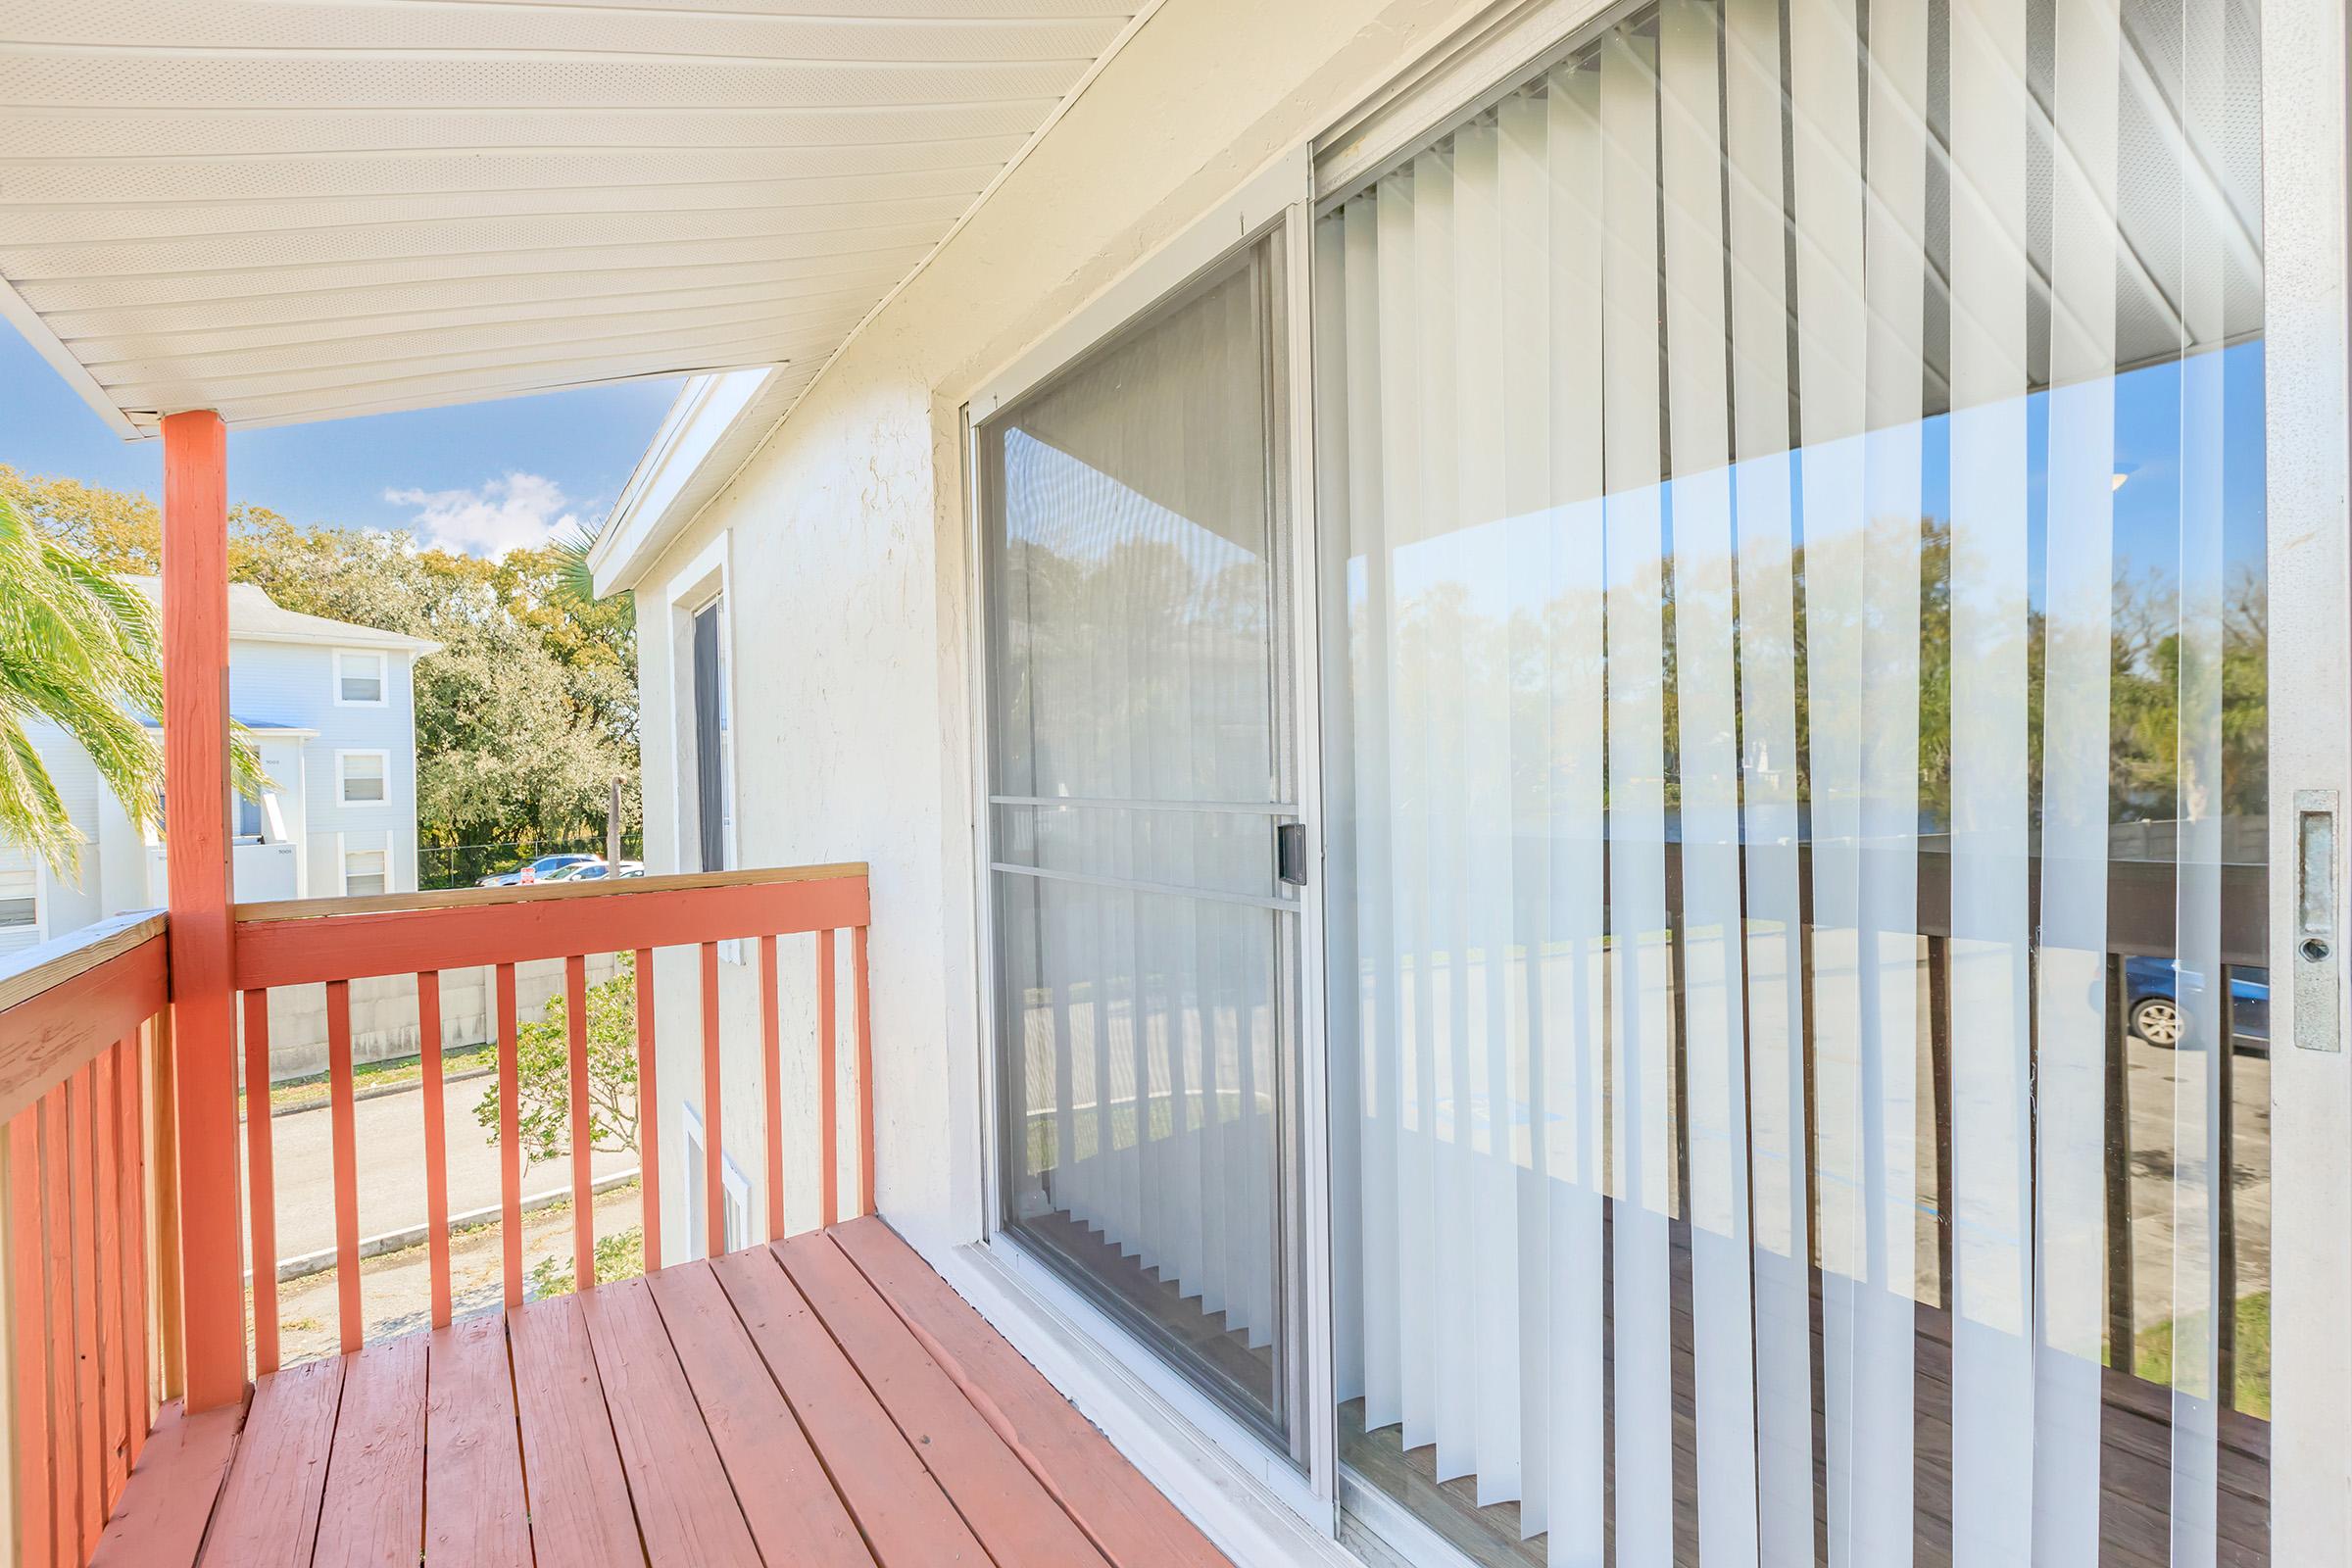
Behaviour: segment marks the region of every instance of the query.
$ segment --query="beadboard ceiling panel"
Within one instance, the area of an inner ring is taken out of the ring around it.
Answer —
[[[211,406],[233,424],[283,423],[501,397],[617,379],[773,366],[771,391],[805,384],[849,332],[942,239],[1125,31],[1144,0],[0,0],[0,311],[125,435],[150,434],[166,412]]]

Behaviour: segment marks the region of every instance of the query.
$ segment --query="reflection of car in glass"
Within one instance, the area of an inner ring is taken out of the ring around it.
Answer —
[[[568,865],[595,860],[595,856],[572,854],[557,854],[539,857],[523,867],[483,877],[477,882],[477,886],[488,887],[512,886],[528,881],[547,881],[551,873]]]
[[[2130,1032],[2151,1046],[2168,1049],[2196,1048],[2188,1013],[2180,1005],[2176,961],[2156,956],[2130,956],[2125,959],[2126,1015]],[[2267,967],[2237,966],[2230,970],[2231,1032],[2239,1049],[2259,1053],[2268,1053],[2269,992]]]

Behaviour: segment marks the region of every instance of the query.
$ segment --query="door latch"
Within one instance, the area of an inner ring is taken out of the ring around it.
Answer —
[[[2295,1045],[2301,1050],[2333,1053],[2341,1051],[2339,984],[2340,943],[2336,925],[2336,829],[2339,797],[2334,790],[2306,790],[2295,792],[2295,908],[2291,957]]]
[[[1277,824],[1277,868],[1279,880],[1284,884],[1303,887],[1308,880],[1306,833],[1304,823],[1292,822]]]

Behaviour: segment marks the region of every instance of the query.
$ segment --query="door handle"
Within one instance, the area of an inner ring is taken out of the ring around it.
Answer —
[[[2341,940],[2337,928],[2336,840],[2339,800],[2336,790],[2296,791],[2294,859],[2296,883],[2292,951],[2288,957],[2293,976],[2295,1046],[2301,1050],[2329,1053],[2341,1052],[2339,983]]]
[[[1304,824],[1297,822],[1277,824],[1277,870],[1279,881],[1287,885],[1303,887],[1307,881],[1307,848]]]

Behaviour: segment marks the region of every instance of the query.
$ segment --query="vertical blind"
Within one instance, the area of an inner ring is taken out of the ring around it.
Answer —
[[[1007,1223],[1251,1418],[1288,1439],[1282,1151],[1288,1058],[1284,1009],[1296,992],[1277,972],[1296,958],[1290,903],[1275,886],[1274,822],[1291,811],[1281,732],[1281,514],[1269,477],[1276,414],[1270,250],[1259,246],[991,421],[980,432],[990,592],[992,795],[1001,1128]]]
[[[1327,208],[1314,259],[1328,790],[1335,862],[1330,934],[1339,1374],[1344,1448],[1357,1475],[1482,1560],[1582,1563],[2237,1562],[2265,1550],[2267,1077],[2245,1052],[2265,952],[2258,20],[2248,0],[1668,0],[1617,24]],[[2132,1032],[2167,998],[2186,1036],[2172,1054]]]

